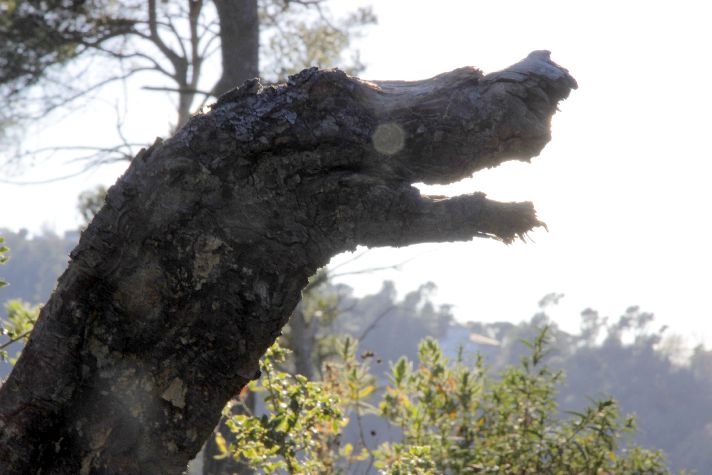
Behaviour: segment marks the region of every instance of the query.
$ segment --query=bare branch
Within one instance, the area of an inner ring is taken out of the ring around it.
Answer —
[[[0,183],[18,186],[30,186],[43,185],[62,181],[80,176],[90,171],[98,164],[105,164],[114,163],[121,160],[117,158],[112,160],[106,159],[92,162],[76,172],[43,180],[20,181],[4,179],[0,178]]]
[[[202,50],[200,51],[200,55],[204,60],[212,55],[216,51],[220,48],[220,44],[212,49],[210,49],[211,45],[215,40],[220,38],[218,33],[216,33],[211,30],[206,29],[201,39],[209,32],[211,36],[208,39],[204,44]]]
[[[122,143],[113,147],[73,146],[60,146],[44,147],[19,153],[12,158],[17,161],[32,158],[45,161],[50,160],[58,154],[76,152],[88,152],[63,161],[68,165],[74,163],[85,163],[80,170],[64,175],[43,180],[26,181],[6,179],[0,179],[0,183],[10,184],[23,186],[28,185],[40,185],[60,181],[82,175],[90,171],[96,166],[120,162],[128,162],[135,156],[134,149],[144,147],[146,143],[132,143],[122,139]]]
[[[187,88],[164,87],[162,86],[142,86],[141,89],[153,91],[171,92],[182,93],[198,94],[210,97],[212,97],[213,93],[209,91],[205,91],[197,89]]]
[[[117,134],[121,140],[121,144],[127,151],[131,158],[135,155],[133,148],[134,144],[128,141],[124,133],[123,125],[127,112],[126,107],[123,112],[124,113],[119,112],[118,103],[115,108],[116,114],[116,128]],[[125,81],[124,84],[125,87]]]
[[[364,330],[358,338],[359,341],[363,341],[368,335],[380,322],[380,321],[392,311],[397,308],[401,308],[398,306],[390,306],[376,317],[374,319]]]
[[[206,23],[201,22],[200,27],[205,31],[210,33],[214,35],[219,35],[219,23],[217,19],[214,19]]]
[[[60,107],[62,107],[89,93],[99,89],[113,82],[127,79],[135,74],[139,72],[156,70],[152,67],[138,67],[130,70],[123,75],[111,77],[96,83],[68,97],[64,98],[60,102],[50,105],[43,111],[43,115],[52,111]]]
[[[156,0],[148,0],[148,4],[149,26],[150,34],[147,39],[149,39],[163,54],[172,64],[176,73],[175,80],[178,82],[181,72],[185,70],[186,66],[186,58],[180,56],[171,49],[165,44],[160,36],[158,29],[156,7]]]
[[[399,263],[385,266],[374,267],[352,271],[345,272],[339,273],[330,273],[329,276],[331,278],[342,277],[342,276],[353,275],[366,274],[386,270],[401,270],[402,266],[415,259],[418,256],[414,256]],[[341,267],[347,263],[351,262],[362,256],[358,256],[355,258],[347,261],[334,268]]]
[[[177,41],[181,50],[183,58],[188,58],[188,54],[185,48],[184,43],[184,39],[178,32],[173,22],[172,18],[169,14],[167,17],[167,27],[170,29]]]
[[[0,345],[0,350],[3,350],[8,347],[12,344],[23,339],[31,333],[31,329],[19,335]]]
[[[150,55],[138,51],[134,51],[127,53],[120,52],[101,47],[93,47],[94,49],[111,57],[121,60],[127,60],[135,58],[143,59],[149,61],[153,66],[154,70],[175,81],[175,75],[167,70]]]
[[[321,6],[324,2],[324,0],[288,0],[287,4],[295,4],[307,7],[316,6]]]
[[[14,112],[13,119],[19,122],[34,121],[39,121],[47,117],[47,115],[67,106],[80,98],[87,96],[114,82],[125,80],[137,73],[147,71],[155,71],[154,67],[135,67],[123,74],[106,78],[88,86],[80,88],[72,86],[72,81],[67,81],[66,77],[63,79],[45,78],[45,92],[48,85],[57,85],[69,94],[62,95],[56,94],[53,95],[46,92],[35,100],[41,105],[41,109],[37,112],[33,112],[31,106],[32,102],[28,102],[28,107],[21,111]],[[67,115],[73,113],[68,110]]]

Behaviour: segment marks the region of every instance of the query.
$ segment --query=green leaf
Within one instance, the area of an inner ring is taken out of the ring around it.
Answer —
[[[215,436],[215,441],[220,454],[215,456],[214,459],[222,459],[226,458],[229,454],[228,448],[225,439],[220,432],[217,432]]]
[[[371,385],[368,385],[360,390],[358,393],[357,398],[360,399],[364,398],[371,394],[375,389],[375,386]]]

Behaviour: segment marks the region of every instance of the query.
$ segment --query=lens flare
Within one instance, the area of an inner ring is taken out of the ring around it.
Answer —
[[[378,152],[389,156],[397,153],[404,147],[405,139],[405,133],[402,127],[395,123],[386,123],[378,126],[372,136],[373,145]]]

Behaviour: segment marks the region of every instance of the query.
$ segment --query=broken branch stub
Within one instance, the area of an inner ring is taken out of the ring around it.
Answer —
[[[490,237],[508,242],[540,225],[531,203],[499,203],[477,193],[450,198],[422,196],[412,183],[448,183],[511,159],[527,160],[538,154],[550,138],[550,120],[558,103],[577,85],[567,71],[549,60],[549,52],[537,52],[506,70],[487,75],[467,67],[423,81],[363,81],[336,70],[308,69],[290,78],[287,84],[263,87],[256,79],[221,97],[209,113],[195,116],[171,138],[142,151],[108,194],[106,204],[83,234],[16,367],[0,391],[0,473],[180,473],[213,428],[225,403],[258,373],[258,360],[280,333],[311,274],[334,255],[360,245],[389,246]]]

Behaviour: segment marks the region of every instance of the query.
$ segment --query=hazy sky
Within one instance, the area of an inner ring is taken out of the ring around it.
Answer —
[[[530,164],[508,164],[452,186],[436,189],[443,195],[485,190],[491,198],[508,201],[531,200],[550,230],[532,233],[533,242],[508,245],[483,240],[374,251],[348,268],[352,269],[408,261],[400,270],[344,279],[361,293],[377,290],[384,278],[395,279],[403,292],[431,279],[439,286],[436,301],[453,304],[460,320],[523,320],[534,314],[539,298],[552,291],[566,294],[554,316],[566,328],[577,328],[579,311],[590,306],[613,318],[633,304],[655,313],[658,320],[697,343],[703,338],[712,343],[712,307],[709,301],[712,252],[707,241],[712,233],[709,207],[712,203],[709,137],[712,126],[712,36],[706,2],[700,1],[536,1],[333,1],[334,10],[347,10],[358,4],[372,4],[380,22],[358,44],[368,68],[362,77],[373,79],[419,79],[470,64],[489,72],[506,67],[537,49],[551,49],[553,60],[569,69],[580,85],[554,118],[552,143]],[[95,182],[113,183],[121,167],[112,167],[71,180],[41,187],[19,187],[0,183],[0,227],[39,229],[45,225],[61,230],[76,226],[76,195]],[[94,106],[95,116],[83,112],[81,120],[69,120],[35,140],[42,142],[89,137],[96,142],[113,141],[115,98],[104,97]],[[147,107],[134,106],[126,120],[136,137],[146,141],[164,133],[173,113],[167,101],[149,99],[146,93],[138,97]],[[34,180],[62,173],[56,167],[42,163],[15,179]]]

